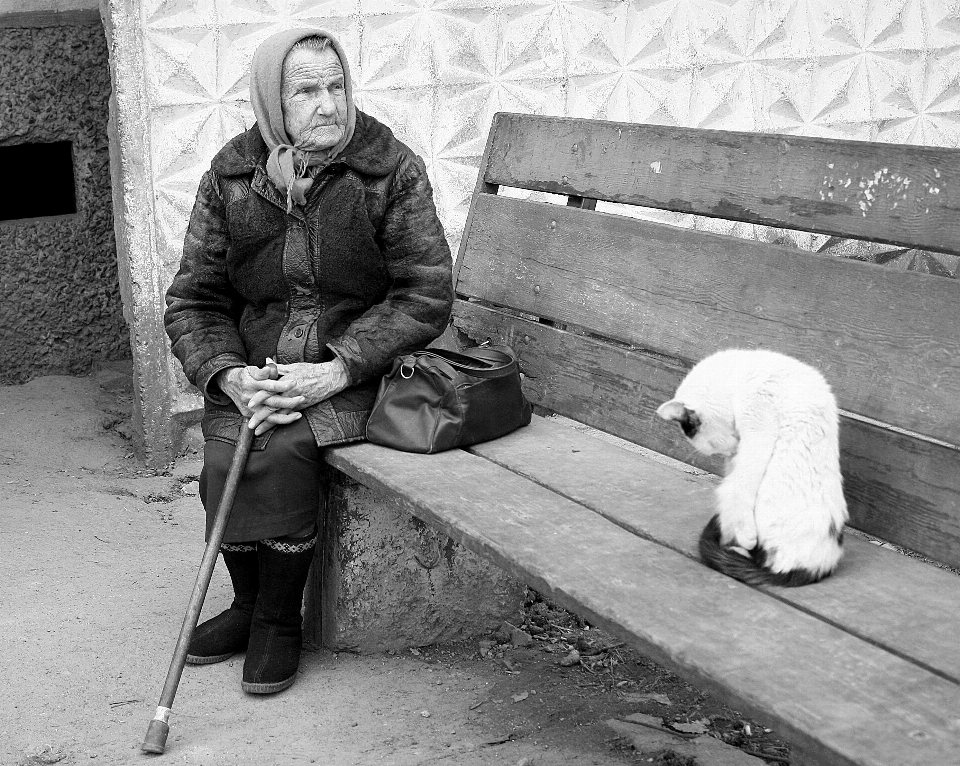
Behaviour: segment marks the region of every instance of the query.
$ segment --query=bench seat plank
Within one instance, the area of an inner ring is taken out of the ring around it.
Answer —
[[[385,491],[406,509],[545,594],[631,642],[642,651],[701,686],[735,700],[741,708],[775,725],[805,756],[826,764],[886,764],[899,766],[959,763],[960,755],[960,687],[818,619],[708,569],[684,555],[630,533],[592,511],[487,460],[460,450],[430,456],[407,454],[363,443],[326,450],[327,460],[335,468],[370,487]],[[677,499],[664,498],[663,513],[673,515]]]
[[[698,455],[674,424],[666,424],[654,415],[657,407],[671,397],[690,366],[669,357],[621,347],[514,316],[474,303],[457,301],[454,311],[454,327],[478,343],[489,338],[517,349],[525,372],[524,389],[531,401],[543,407],[714,473],[720,473],[720,461]],[[934,443],[915,439],[850,418],[841,419],[842,466],[852,526],[960,568],[960,451]]]
[[[957,253],[960,240],[960,150],[884,143],[557,118],[530,115],[497,114],[481,178],[489,183],[749,222]]]
[[[585,506],[630,531],[698,559],[697,539],[708,518],[713,514],[714,477],[697,476],[552,421],[535,416],[531,425],[503,438],[474,446],[471,451]],[[848,535],[844,559],[835,576],[804,588],[768,588],[774,596],[924,666],[960,684],[960,652],[955,651],[960,629],[960,577]]]
[[[844,410],[952,443],[960,433],[960,337],[952,329],[960,326],[960,282],[762,243],[566,207],[482,194],[475,199],[476,212],[464,251],[456,292],[549,319],[573,324],[624,343],[687,359],[698,359],[718,349],[737,346],[774,348],[816,366],[830,381]],[[912,312],[892,310],[899,306],[913,307]]]

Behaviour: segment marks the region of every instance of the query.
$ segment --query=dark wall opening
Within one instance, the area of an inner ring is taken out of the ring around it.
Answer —
[[[88,374],[93,363],[130,358],[128,330],[123,317],[114,240],[107,123],[111,87],[105,33],[96,16],[73,23],[48,26],[7,26],[0,16],[0,191],[0,359],[0,384],[21,383],[43,374]],[[69,211],[68,192],[72,184],[74,211]]]
[[[0,221],[5,221],[72,214],[77,213],[72,146],[70,140],[48,143],[29,143],[0,146],[0,166],[11,184],[11,189],[0,206]]]

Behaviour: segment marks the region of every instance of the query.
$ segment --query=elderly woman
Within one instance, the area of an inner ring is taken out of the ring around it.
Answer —
[[[380,378],[394,357],[426,345],[445,329],[452,302],[451,260],[423,162],[384,125],[354,107],[347,59],[338,42],[324,30],[297,30],[278,33],[261,44],[254,57],[249,85],[257,124],[226,144],[202,179],[186,236],[181,266],[167,294],[166,329],[186,376],[204,395],[204,465],[199,486],[209,532],[244,415],[256,436],[221,549],[236,594],[229,609],[197,627],[187,662],[202,664],[218,662],[246,648],[241,688],[250,693],[273,693],[289,687],[295,679],[300,657],[302,595],[317,540],[317,519],[321,490],[321,447],[361,439]]]

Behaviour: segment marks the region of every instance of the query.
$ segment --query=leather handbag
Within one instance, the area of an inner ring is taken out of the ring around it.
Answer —
[[[430,454],[498,438],[530,423],[531,407],[521,390],[519,366],[514,351],[506,346],[480,346],[457,353],[440,349],[418,351],[395,359],[391,371],[382,379],[377,398],[366,426],[366,438],[373,443],[404,451]]]

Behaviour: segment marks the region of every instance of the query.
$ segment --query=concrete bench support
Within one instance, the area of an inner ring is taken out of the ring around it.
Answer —
[[[524,586],[484,559],[472,553],[403,510],[396,501],[332,471],[324,517],[326,527],[325,542],[310,582],[306,610],[306,640],[339,651],[376,652],[428,645],[479,634],[515,615],[523,602]]]

